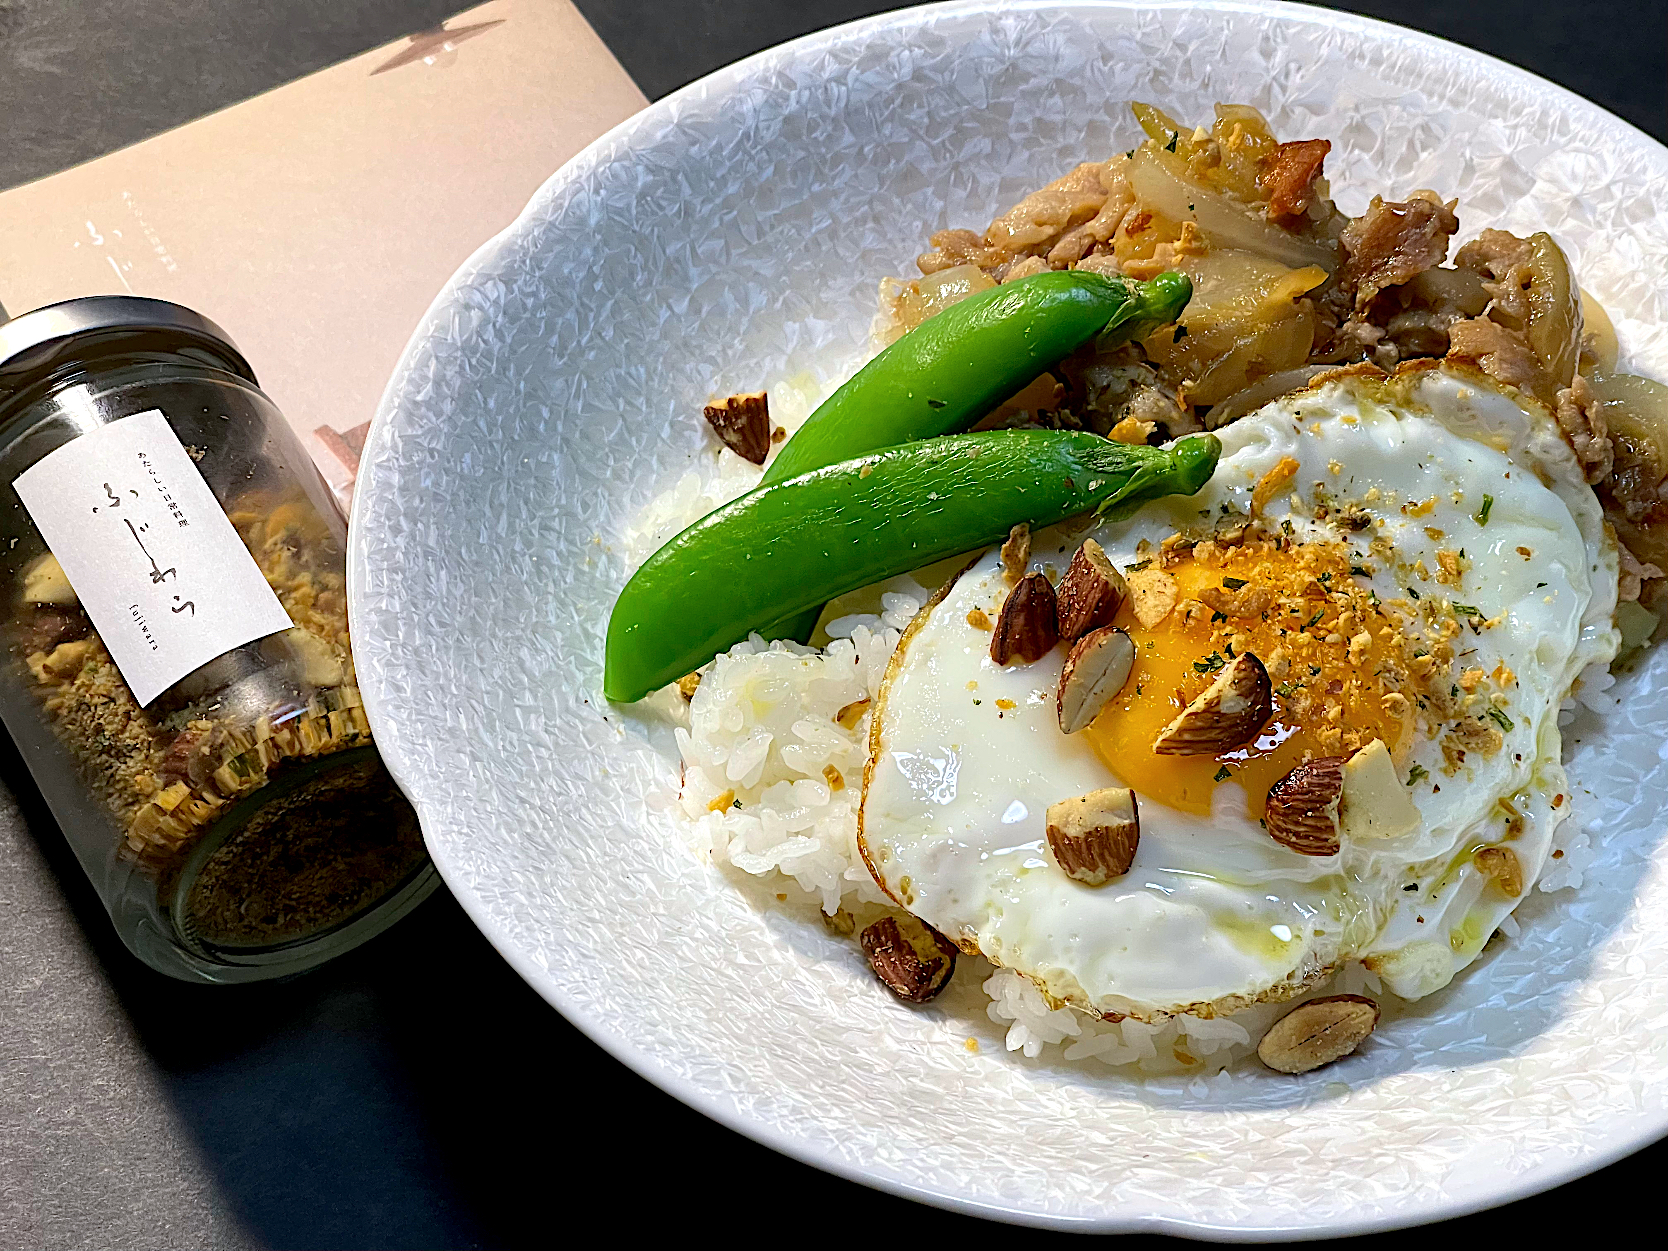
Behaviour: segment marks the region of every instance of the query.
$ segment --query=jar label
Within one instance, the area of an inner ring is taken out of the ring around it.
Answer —
[[[139,704],[145,706],[177,681],[226,651],[291,627],[291,620],[161,410],[149,410],[99,427],[46,455],[12,483]]]

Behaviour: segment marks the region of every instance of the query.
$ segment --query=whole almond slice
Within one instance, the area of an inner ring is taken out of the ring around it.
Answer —
[[[1215,681],[1160,732],[1152,747],[1158,755],[1216,755],[1253,741],[1272,714],[1272,688],[1263,662],[1252,653],[1242,652],[1226,665]]]
[[[1257,1054],[1265,1065],[1281,1073],[1301,1074],[1334,1062],[1353,1052],[1375,1030],[1381,1011],[1374,1000],[1358,995],[1336,995],[1309,1000],[1295,1008],[1270,1027],[1258,1044]]]
[[[1106,555],[1100,544],[1091,538],[1085,540],[1073,556],[1057,590],[1057,622],[1060,639],[1073,641],[1096,629],[1110,625],[1130,593],[1128,583]]]
[[[1135,793],[1128,788],[1106,788],[1050,805],[1046,813],[1046,834],[1048,846],[1057,866],[1076,882],[1096,888],[1129,871],[1139,843],[1139,817]]]
[[[944,989],[955,969],[957,949],[952,941],[911,914],[888,915],[864,929],[860,936],[860,944],[876,976],[899,998],[911,1003],[923,1003],[933,998]]]
[[[1121,691],[1131,674],[1136,656],[1134,644],[1123,630],[1110,626],[1103,626],[1084,635],[1072,645],[1063,666],[1057,692],[1057,713],[1061,730],[1067,734],[1077,733],[1089,725],[1109,701]]]
[[[1345,757],[1321,757],[1300,764],[1271,786],[1267,796],[1263,820],[1270,837],[1302,855],[1327,856],[1338,854],[1341,844],[1338,812],[1344,785]]]
[[[1039,572],[1023,577],[1005,599],[993,632],[990,653],[992,660],[999,665],[1007,665],[1016,658],[1029,663],[1038,660],[1058,642],[1055,591],[1046,576]]]

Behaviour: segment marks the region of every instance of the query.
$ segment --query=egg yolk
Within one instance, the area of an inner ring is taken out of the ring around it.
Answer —
[[[1408,662],[1401,633],[1352,571],[1360,567],[1341,543],[1258,543],[1227,549],[1207,547],[1208,556],[1185,555],[1161,569],[1159,559],[1127,570],[1133,593],[1115,621],[1135,644],[1136,660],[1130,679],[1085,732],[1107,767],[1142,798],[1208,817],[1216,786],[1230,781],[1244,789],[1251,818],[1261,819],[1269,787],[1308,758],[1344,755],[1378,737],[1399,761],[1414,726],[1410,703],[1401,693]],[[1254,741],[1213,755],[1161,756],[1152,747],[1160,732],[1214,681],[1229,659],[1249,651],[1266,665],[1274,691],[1273,714]],[[1173,607],[1156,620],[1157,610],[1173,598]]]

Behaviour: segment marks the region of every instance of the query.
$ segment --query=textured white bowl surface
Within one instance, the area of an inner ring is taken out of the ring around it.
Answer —
[[[1571,772],[1600,853],[1580,891],[1534,896],[1518,912],[1524,929],[1342,1066],[1292,1080],[1250,1069],[1200,1086],[1006,1054],[974,979],[923,1010],[901,1007],[871,979],[854,944],[829,937],[812,914],[697,861],[644,797],[677,777],[670,734],[599,698],[605,622],[626,570],[615,540],[637,509],[680,476],[705,438],[699,411],[707,398],[801,373],[838,380],[860,360],[879,278],[908,271],[928,232],[949,225],[981,226],[1025,190],[1137,141],[1126,102],[1143,98],[1197,120],[1218,100],[1256,103],[1284,136],[1332,139],[1328,173],[1345,209],[1426,186],[1459,198],[1462,228],[1552,229],[1616,319],[1629,363],[1668,379],[1668,151],[1594,106],[1504,64],[1422,36],[1330,12],[1270,4],[976,4],[910,10],[813,36],[740,63],[648,108],[556,173],[512,227],[477,253],[440,296],[398,366],[364,453],[352,532],[352,610],[359,669],[382,752],[419,809],[436,864],[475,921],[536,990],[618,1057],[681,1099],[763,1142],[844,1176],[972,1212],[1062,1226],[1248,1238],[1363,1230],[1436,1219],[1535,1191],[1616,1158],[1668,1130],[1668,854],[1661,837],[1668,713],[1664,656],[1623,680],[1620,712],[1571,729]]]

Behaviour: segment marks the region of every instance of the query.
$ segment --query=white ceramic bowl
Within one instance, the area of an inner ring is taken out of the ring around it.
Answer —
[[[694,1107],[801,1160],[899,1193],[977,1213],[1059,1226],[1245,1238],[1367,1230],[1449,1216],[1545,1188],[1634,1149],[1668,1129],[1668,894],[1660,829],[1668,721],[1662,662],[1624,680],[1625,703],[1601,733],[1590,722],[1574,734],[1572,772],[1601,852],[1582,890],[1532,897],[1519,912],[1525,930],[1342,1067],[1291,1080],[1251,1070],[1201,1088],[1007,1054],[975,982],[918,1011],[898,1005],[870,977],[854,945],[829,938],[810,912],[698,862],[644,797],[677,776],[670,737],[600,699],[603,629],[625,569],[614,538],[642,504],[676,478],[703,442],[702,401],[800,372],[837,379],[859,361],[881,276],[906,272],[929,231],[982,223],[1024,190],[1135,141],[1132,97],[1199,119],[1217,99],[1258,104],[1284,136],[1332,138],[1328,173],[1346,208],[1427,185],[1459,197],[1463,227],[1552,228],[1616,318],[1629,360],[1667,378],[1668,152],[1597,107],[1504,64],[1426,37],[1335,13],[1270,3],[1115,4],[972,4],[909,10],[827,32],[754,57],[667,98],[616,129],[554,175],[512,227],[473,257],[436,301],[394,377],[364,452],[352,536],[352,612],[361,677],[383,754],[419,809],[436,865],[488,938],[546,999],[625,1063]]]

